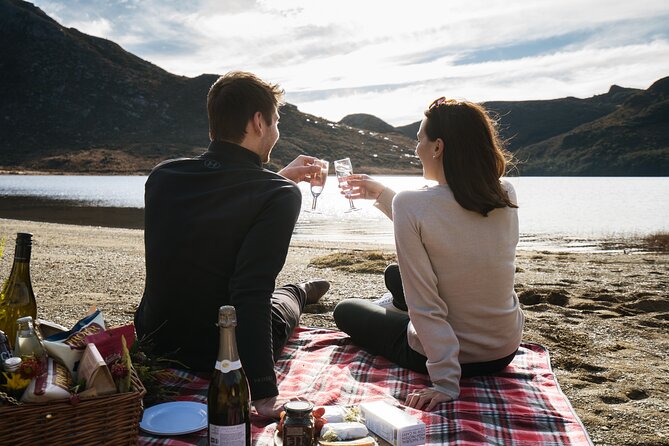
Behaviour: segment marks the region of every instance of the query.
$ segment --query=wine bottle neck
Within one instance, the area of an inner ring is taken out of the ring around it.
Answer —
[[[20,278],[24,280],[30,280],[30,274],[29,261],[18,260],[15,258],[12,268],[10,272],[10,277]]]
[[[24,263],[28,264],[30,262],[31,252],[31,244],[22,244],[24,243],[18,244],[17,242],[15,250],[14,262]]]
[[[220,336],[219,349],[216,364],[216,368],[224,372],[227,372],[241,368],[241,364],[237,350],[235,330],[235,326],[227,326],[225,327],[220,327]]]

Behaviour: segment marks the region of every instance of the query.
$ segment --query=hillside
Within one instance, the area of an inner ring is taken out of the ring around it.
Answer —
[[[516,165],[511,174],[532,175],[585,176],[669,176],[669,106],[667,102],[669,78],[662,78],[646,90],[625,88],[613,85],[607,93],[584,99],[570,97],[552,100],[489,102],[483,104],[497,120],[501,137],[506,141],[507,147],[516,157]],[[416,122],[391,129],[408,137],[414,137],[421,122]],[[366,123],[373,123],[375,129],[383,125],[370,117],[363,119],[351,119],[347,116],[341,122],[354,122],[366,129]]]
[[[73,28],[65,28],[32,4],[19,0],[0,0],[0,170],[84,173],[145,173],[163,159],[200,154],[208,144],[206,93],[218,75],[204,74],[194,78],[174,75],[126,51],[114,42],[86,35]],[[550,100],[486,102],[485,106],[498,118],[500,133],[518,161],[516,173],[524,175],[669,175],[669,107],[667,103],[668,78],[663,78],[645,91],[613,85],[607,93],[583,99],[571,97]],[[420,167],[414,152],[418,122],[396,128],[370,114],[351,114],[337,123],[300,112],[294,105],[288,104],[281,111],[281,138],[273,152],[271,168],[276,169],[303,152],[331,160],[350,156],[356,170],[372,173],[420,173]]]
[[[529,175],[660,176],[669,176],[669,78],[663,78],[644,91],[640,91],[630,96],[612,112],[606,115],[548,139],[531,144],[516,150],[515,155],[521,161],[520,172]]]
[[[0,169],[95,173],[144,173],[162,159],[201,153],[208,143],[206,94],[217,75],[203,75],[193,78],[174,75],[129,53],[113,42],[84,34],[73,28],[64,28],[32,4],[18,0],[0,0],[0,121]],[[331,159],[349,156],[357,169],[372,172],[421,172],[413,154],[414,142],[401,135],[379,135],[302,113],[294,106],[288,105],[282,108],[281,129],[282,137],[272,154],[274,165],[283,165],[302,152]]]
[[[397,130],[391,125],[379,118],[375,116],[367,114],[350,114],[341,119],[339,123],[362,129],[365,129],[373,132],[388,133],[396,132]],[[405,136],[412,137],[411,135],[407,135]]]

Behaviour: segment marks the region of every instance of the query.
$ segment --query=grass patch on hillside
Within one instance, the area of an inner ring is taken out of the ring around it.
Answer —
[[[310,261],[309,266],[313,266],[319,268],[332,268],[349,272],[358,273],[368,273],[379,274],[383,273],[388,264],[396,262],[396,255],[379,251],[364,251],[354,251],[336,252],[327,255],[314,258]]]

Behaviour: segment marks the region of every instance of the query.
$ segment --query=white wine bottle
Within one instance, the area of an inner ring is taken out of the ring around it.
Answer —
[[[11,344],[16,338],[17,327],[16,322],[20,317],[30,316],[35,320],[37,309],[36,301],[32,286],[30,276],[30,262],[32,243],[32,233],[17,233],[14,261],[10,274],[3,286],[0,295],[0,330],[4,331]]]
[[[250,403],[250,392],[247,379],[242,367],[238,354],[235,334],[236,320],[235,308],[231,306],[222,306],[219,310],[219,319],[220,341],[217,359],[208,390],[208,431],[209,444],[213,446],[251,446]]]

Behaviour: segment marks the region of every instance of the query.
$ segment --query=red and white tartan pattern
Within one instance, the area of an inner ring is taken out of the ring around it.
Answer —
[[[512,363],[504,370],[492,376],[461,379],[461,396],[455,401],[441,404],[432,413],[402,407],[408,412],[421,419],[427,426],[427,445],[451,444],[456,445],[592,445],[590,438],[567,398],[561,391],[550,365],[548,351],[539,344],[523,343]],[[401,368],[384,358],[368,354],[352,344],[348,336],[340,331],[299,327],[277,361],[276,368],[281,395],[287,397],[305,397],[317,405],[353,405],[364,401],[383,400],[395,405],[401,405],[410,391],[430,385],[428,376]],[[182,396],[175,399],[206,403],[208,381],[200,376],[176,370],[179,377],[187,378],[186,382],[175,379],[162,385],[175,387]],[[139,444],[186,445],[206,445],[206,429],[196,434],[173,437],[161,437],[140,433]],[[273,445],[275,424],[272,420],[253,414],[252,419],[253,444],[258,446]]]

